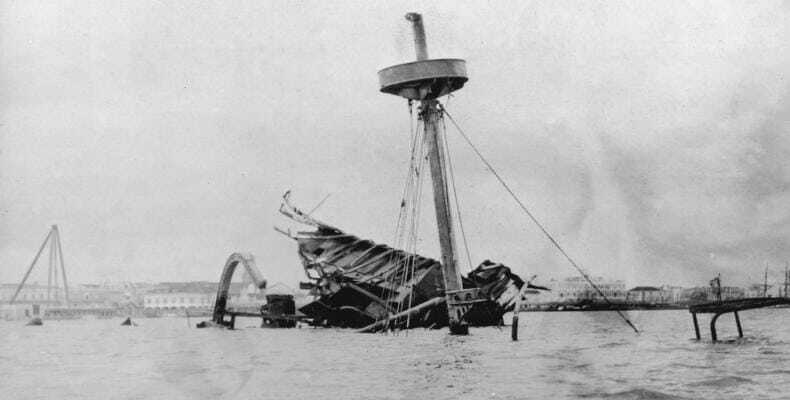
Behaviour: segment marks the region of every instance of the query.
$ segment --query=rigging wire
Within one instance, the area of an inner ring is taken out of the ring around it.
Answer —
[[[421,195],[422,191],[422,171],[424,163],[424,133],[419,124],[415,129],[412,101],[408,101],[410,136],[410,156],[408,172],[406,176],[395,233],[394,247],[388,259],[388,264],[392,263],[396,265],[385,273],[385,287],[387,287],[386,302],[390,304],[396,303],[395,310],[396,314],[403,310],[408,297],[408,304],[411,305],[412,297],[411,295],[401,297],[404,288],[413,289],[411,286],[416,264],[416,246]],[[389,321],[388,330],[398,325],[398,321]],[[396,255],[396,248],[405,249],[400,256]],[[411,322],[408,316],[406,321],[407,327]]]
[[[317,209],[321,207],[326,200],[330,197],[332,193],[328,193],[322,200],[307,213],[308,216],[312,215]]]
[[[442,122],[442,130],[440,134],[441,135],[448,164],[448,168],[450,173],[450,182],[452,190],[459,227],[462,237],[466,255],[470,270],[474,269],[467,239],[465,232],[461,214],[460,201],[459,203],[456,187],[454,170],[451,158],[449,145],[446,133],[446,125],[441,112],[440,114],[440,118]]]
[[[542,232],[566,259],[597,292],[604,299],[608,305],[613,306],[605,294],[570,256],[557,241],[526,207],[488,161],[477,148],[451,115],[440,103],[440,111],[447,115],[449,119],[459,133],[480,159],[525,213],[538,227]],[[618,314],[638,335],[639,331],[633,323],[619,310],[615,309]]]
[[[423,170],[425,163],[425,129],[417,129],[423,134],[419,139],[419,144],[414,158],[416,162],[413,195],[411,199],[410,230],[407,239],[406,250],[409,254],[404,267],[402,283],[401,287],[407,287],[407,295],[401,299],[400,307],[399,311],[403,311],[408,297],[408,307],[405,309],[411,308],[413,297],[413,279],[417,261],[417,246],[419,234],[419,226],[421,211],[424,176]],[[406,315],[406,329],[410,327],[411,315]]]
[[[393,241],[394,248],[400,247],[405,221],[405,211],[410,189],[410,183],[411,178],[416,136],[413,121],[412,103],[410,99],[407,104],[409,115],[410,151],[410,157],[408,171],[405,178],[405,182],[402,193],[398,216],[396,222]],[[386,289],[386,303],[391,304],[394,299],[395,283],[394,277],[386,276],[384,286]],[[388,257],[387,264],[391,263],[396,255],[393,250]],[[389,312],[380,319],[387,319],[393,313]],[[382,332],[389,332],[389,324]]]
[[[417,245],[419,234],[419,224],[421,212],[421,205],[424,177],[422,170],[424,164],[424,145],[420,153],[420,172],[417,178],[415,196],[413,200],[412,227],[411,234],[409,238],[409,250],[408,263],[405,272],[406,283],[408,283],[408,307],[405,309],[411,308],[413,297],[413,280],[416,267],[417,253]],[[407,314],[406,329],[410,327],[411,314]],[[404,304],[407,298],[402,298]]]

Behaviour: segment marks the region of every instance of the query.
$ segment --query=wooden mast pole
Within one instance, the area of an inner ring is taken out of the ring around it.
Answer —
[[[457,253],[450,206],[445,155],[443,151],[443,138],[440,132],[439,125],[442,117],[436,99],[430,98],[421,100],[420,114],[424,124],[432,180],[434,204],[442,258],[442,269],[445,285],[445,292],[448,299],[448,313],[450,330],[451,334],[462,335],[468,334],[468,325],[463,319],[464,310],[451,302],[449,297],[453,292],[462,290],[461,275],[457,265]],[[425,33],[420,13],[409,13],[405,17],[412,22],[417,61],[428,60],[428,54]]]
[[[767,297],[767,291],[768,287],[767,280],[768,271],[767,260],[765,263],[764,282],[764,286],[763,297]]]

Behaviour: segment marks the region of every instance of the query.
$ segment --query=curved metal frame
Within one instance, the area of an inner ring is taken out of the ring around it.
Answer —
[[[230,283],[237,266],[241,263],[244,267],[252,279],[255,285],[260,289],[265,289],[267,282],[262,277],[256,266],[254,258],[251,254],[245,253],[233,253],[227,260],[223,269],[216,298],[212,320],[216,324],[233,326],[233,321],[226,323],[223,318],[226,312],[227,298],[230,287]]]

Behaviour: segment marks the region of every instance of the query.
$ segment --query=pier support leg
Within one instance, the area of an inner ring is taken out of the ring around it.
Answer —
[[[711,320],[710,324],[711,336],[713,342],[717,342],[717,334],[715,325],[717,320],[720,315],[721,314],[715,314]]]
[[[511,334],[512,341],[518,341],[518,315],[519,314],[515,313],[512,319]]]
[[[518,335],[519,313],[521,308],[521,304],[523,296],[522,290],[524,290],[529,286],[526,282],[519,291],[516,296],[512,321],[511,333],[511,337],[513,341],[518,341]]]
[[[696,340],[700,340],[701,339],[698,322],[696,313],[692,313],[692,316],[693,322],[696,338]]]
[[[733,313],[735,314],[734,315],[737,328],[739,337],[742,338],[743,338],[742,326],[741,325],[737,311]]]

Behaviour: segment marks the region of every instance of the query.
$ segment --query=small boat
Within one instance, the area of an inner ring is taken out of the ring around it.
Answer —
[[[43,322],[41,318],[39,317],[34,317],[25,325],[30,326],[42,326],[43,324]]]

